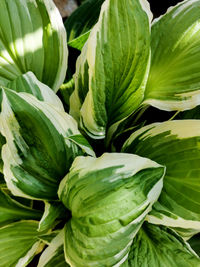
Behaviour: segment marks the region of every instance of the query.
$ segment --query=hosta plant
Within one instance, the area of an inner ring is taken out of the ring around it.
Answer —
[[[170,267],[200,267],[200,237],[200,107],[200,4],[200,0],[186,0],[169,9],[166,14],[152,21],[153,16],[147,0],[85,0],[75,12],[64,22],[52,0],[0,0],[0,7],[0,179],[0,267],[20,267],[27,266],[50,267],[60,266],[87,267],[93,266]]]

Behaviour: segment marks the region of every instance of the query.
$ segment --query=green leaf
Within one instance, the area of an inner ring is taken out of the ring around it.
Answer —
[[[150,48],[149,15],[151,20],[151,14],[148,6],[146,0],[139,1],[139,0],[132,1],[122,0],[106,0],[103,4],[98,22],[93,28],[77,62],[75,77],[75,90],[72,94],[70,101],[70,113],[80,124],[87,134],[93,138],[98,139],[104,138],[107,130],[111,125],[120,121],[132,113],[142,102],[148,73]]]
[[[62,19],[58,10],[52,1],[42,0],[22,0],[18,1],[8,0],[1,0],[0,3],[0,79],[0,85],[5,85],[27,71],[32,71],[38,79],[49,86],[55,91],[57,91],[62,83],[65,77],[67,66],[67,56],[68,54],[66,42],[66,34]]]
[[[36,219],[36,220],[41,218],[42,214],[40,211],[33,209],[27,207],[21,204],[13,199],[8,195],[6,194],[1,190],[0,191],[0,225],[2,225],[6,223],[23,219]]]
[[[2,110],[1,115],[2,133],[5,137],[7,142],[3,147],[2,152],[2,158],[4,162],[4,173],[6,182],[8,187],[14,195],[21,196],[27,198],[50,200],[57,199],[57,188],[61,179],[66,175],[73,161],[76,156],[85,154],[84,148],[81,148],[82,144],[78,146],[67,137],[81,134],[77,129],[77,125],[74,119],[51,104],[37,100],[34,96],[26,93],[17,93],[8,89],[2,89]]]
[[[41,241],[47,245],[49,245],[54,238],[59,234],[60,230],[55,230],[49,233],[40,235],[39,238]]]
[[[123,267],[127,267],[131,266],[138,267],[147,267],[151,266],[156,267],[179,267],[200,266],[200,260],[192,250],[188,244],[184,242],[182,238],[173,231],[168,228],[161,226],[156,226],[148,223],[144,223],[136,236],[133,241],[128,258],[125,264],[121,265]]]
[[[102,3],[103,4],[104,0],[87,0],[71,14],[71,16],[66,20],[65,24],[66,32],[67,30],[68,43],[71,47],[70,42],[80,37],[81,37],[86,33],[94,26],[98,19],[100,13],[101,7]]]
[[[65,231],[65,257],[70,266],[77,266],[81,267],[90,266],[118,266],[126,260],[132,241],[149,211],[151,210],[153,203],[157,200],[162,188],[163,178],[165,170],[164,167],[148,159],[133,155],[128,154],[106,153],[99,158],[85,157],[77,157],[73,163],[69,173],[62,181],[59,188],[58,194],[64,205],[72,212],[72,219],[66,224]]]
[[[200,230],[200,170],[199,166],[200,152],[200,120],[184,120],[180,121],[171,121],[151,124],[142,128],[131,135],[122,148],[122,152],[137,154],[141,156],[147,157],[167,167],[166,174],[164,181],[164,186],[158,201],[154,206],[154,208],[147,218],[149,222],[174,227],[178,227],[187,229]]]
[[[24,92],[29,93],[33,95],[39,99],[39,100],[48,102],[48,103],[52,104],[56,107],[62,111],[64,111],[63,105],[59,98],[56,95],[48,86],[40,82],[32,72],[27,72],[27,73],[17,77],[15,80],[11,81],[7,84],[7,88],[9,88],[17,92]],[[5,138],[0,134],[0,152],[2,148],[2,147],[5,142]],[[3,162],[1,158],[0,159],[0,170],[2,173],[3,169]]]
[[[68,43],[69,46],[77,49],[81,51],[88,38],[91,31],[89,31],[85,33],[69,42]]]
[[[66,209],[61,202],[56,201],[54,202],[45,202],[45,210],[43,215],[41,219],[39,224],[38,231],[41,232],[46,231],[54,227],[56,223],[55,221],[60,218],[67,218],[67,213]]]
[[[14,80],[8,83],[6,87],[15,91],[16,92],[23,92],[31,94],[35,96],[38,100],[47,102],[48,103],[58,108],[59,110],[64,111],[63,105],[58,96],[46,85],[40,82],[32,72],[26,72],[28,73],[22,75],[18,77]]]
[[[41,245],[41,241],[38,241],[38,231],[37,233],[38,222],[34,221],[22,221],[14,223],[5,226],[0,228],[0,267],[6,267],[4,266],[11,267],[25,267],[31,260],[35,254],[39,253],[42,247]]]
[[[199,24],[200,16],[199,10],[200,6],[200,0],[187,0],[178,4],[177,6],[170,8],[166,14],[155,20],[152,26],[151,55],[151,67],[145,93],[145,103],[151,105],[160,109],[169,111],[173,110],[177,110],[181,111],[193,108],[200,104],[200,22]]]
[[[64,255],[64,232],[62,229],[59,234],[55,237],[46,249],[42,254],[41,256],[37,267],[65,267],[70,266],[66,263]]]
[[[61,100],[62,100],[64,107],[65,105],[65,109],[68,113],[69,109],[69,100],[70,96],[74,90],[74,80],[72,77],[70,80],[63,84],[62,85],[59,90]]]

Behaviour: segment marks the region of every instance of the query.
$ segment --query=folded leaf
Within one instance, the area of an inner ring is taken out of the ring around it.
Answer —
[[[8,89],[2,89],[2,108],[1,115],[2,133],[5,137],[7,142],[3,147],[2,152],[2,158],[4,162],[4,170],[3,170],[8,187],[14,195],[30,198],[49,200],[57,199],[57,188],[61,179],[66,175],[73,161],[76,156],[86,154],[85,151],[86,144],[75,142],[69,139],[69,136],[80,135],[75,121],[66,113],[59,110],[52,105],[48,103],[37,100],[34,96],[26,93],[17,93]],[[87,152],[94,153],[87,146]]]
[[[151,213],[147,216],[148,222],[174,227],[178,227],[187,229],[200,230],[200,170],[199,166],[200,152],[200,120],[183,120],[181,121],[171,121],[151,124],[142,128],[131,135],[124,145],[122,149],[123,152],[132,153],[147,157],[161,164],[166,166],[166,175],[164,181],[164,186],[161,194]]]
[[[7,266],[10,267],[14,266],[17,267],[27,266],[27,265],[31,260],[35,254],[39,253],[42,247],[41,241],[38,241],[38,231],[37,233],[38,222],[34,221],[22,221],[13,223],[1,228],[0,229],[0,266],[3,267]]]
[[[156,226],[145,222],[134,239],[128,258],[125,264],[120,265],[123,267],[127,267],[131,266],[138,267],[150,267],[148,266],[159,267],[163,266],[166,267],[177,267],[200,266],[200,260],[195,253],[186,242],[184,242],[182,238],[173,231],[165,227],[161,226]]]
[[[66,32],[59,12],[53,2],[48,0],[22,0],[18,1],[8,0],[1,0],[0,3],[0,79],[0,85],[7,85],[8,82],[14,80],[18,76],[28,71],[32,71],[36,75],[38,79],[51,87],[56,92],[62,83],[65,77],[67,65],[67,57]]]
[[[90,266],[118,266],[126,260],[133,239],[139,229],[147,214],[151,209],[153,204],[157,199],[161,191],[165,168],[150,160],[135,155],[111,153],[105,153],[100,158],[84,157],[77,157],[73,163],[69,173],[61,182],[58,193],[60,198],[64,204],[72,213],[72,219],[66,224],[65,231],[65,257],[70,266],[77,266],[81,267]]]
[[[155,20],[152,26],[151,55],[151,67],[145,93],[146,104],[149,104],[160,109],[169,111],[174,110],[179,110],[181,111],[193,108],[200,104],[200,22],[200,15],[199,11],[200,7],[200,0],[187,0],[178,4],[177,6],[170,8],[166,14]]]
[[[46,249],[42,254],[41,256],[37,267],[65,267],[70,266],[66,263],[64,255],[64,232],[62,229],[59,234],[55,237]]]
[[[87,134],[96,139],[100,138],[104,138],[107,130],[111,125],[123,119],[132,113],[139,105],[143,99],[144,90],[148,73],[148,66],[150,50],[149,16],[151,16],[146,0],[139,1],[139,0],[132,1],[120,0],[106,0],[103,4],[98,22],[93,28],[77,62],[76,72],[74,77],[75,81],[75,90],[72,95],[70,102],[70,112],[80,123],[81,127],[85,130]]]
[[[41,218],[42,214],[40,211],[33,209],[27,207],[21,204],[13,199],[8,195],[6,194],[1,190],[0,191],[0,225],[2,225],[6,223],[23,219],[35,219],[37,220]]]
[[[54,202],[45,202],[45,210],[43,215],[40,221],[38,231],[42,232],[45,231],[46,231],[52,228],[56,225],[55,221],[60,217],[61,218],[67,218],[67,213],[66,209],[61,202],[56,201]]]

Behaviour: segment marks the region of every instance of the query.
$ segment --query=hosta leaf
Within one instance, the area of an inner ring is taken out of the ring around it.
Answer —
[[[61,202],[56,201],[54,202],[45,202],[45,210],[43,215],[40,221],[38,231],[42,232],[45,231],[49,230],[49,229],[53,228],[54,225],[56,220],[60,217],[61,218],[67,218],[67,214],[66,209]]]
[[[200,104],[200,15],[199,11],[200,7],[200,0],[186,0],[174,7],[169,9],[167,13],[154,21],[152,28],[151,52],[151,65],[150,72],[146,88],[145,95],[146,103],[167,111],[174,110],[185,110],[193,108]]]
[[[137,267],[147,267],[151,266],[156,267],[179,267],[200,266],[200,260],[192,250],[188,244],[184,242],[182,238],[173,231],[165,227],[161,226],[156,226],[145,222],[134,239],[131,248],[128,259],[126,263],[121,266],[126,267],[132,266]]]
[[[16,201],[9,196],[0,189],[0,225],[2,225],[6,223],[23,219],[36,219],[36,220],[41,218],[42,214],[40,211],[33,209],[27,207]]]
[[[68,44],[69,46],[77,49],[81,51],[88,38],[91,31],[89,31],[85,33],[75,39],[71,40],[73,41],[68,42]]]
[[[69,173],[61,182],[58,193],[65,206],[72,212],[72,219],[66,224],[65,231],[65,257],[70,266],[77,266],[81,267],[90,266],[118,266],[125,261],[127,256],[133,239],[140,227],[144,219],[161,192],[164,172],[165,168],[148,159],[134,155],[111,153],[105,153],[100,158],[84,157],[77,157],[73,163]]]
[[[32,71],[36,75],[38,79],[51,87],[56,92],[64,79],[66,73],[67,63],[67,57],[66,34],[62,19],[53,1],[45,0],[22,0],[18,1],[8,0],[1,0],[0,3],[0,80],[0,85],[5,85],[10,81],[16,79],[16,77],[28,71]]]
[[[39,100],[47,102],[50,104],[52,104],[59,109],[59,110],[64,111],[63,105],[58,96],[46,85],[40,82],[32,72],[26,72],[28,73],[22,75],[18,77],[14,80],[8,83],[6,87],[13,90],[17,92],[25,92],[33,95]]]
[[[41,241],[38,241],[38,231],[37,233],[38,222],[34,221],[21,221],[19,222],[13,223],[6,226],[0,228],[0,267],[14,267],[12,266],[19,267],[24,267],[29,263],[36,253],[40,252],[41,248]]]
[[[55,230],[55,231],[47,233],[48,234],[43,234],[39,236],[39,239],[46,244],[49,245],[54,238],[59,234],[60,230]]]
[[[106,0],[103,4],[98,22],[93,28],[77,62],[76,72],[74,77],[75,81],[75,90],[72,95],[70,102],[70,113],[79,121],[82,128],[92,137],[96,139],[100,138],[104,138],[107,130],[111,125],[123,119],[132,113],[138,107],[142,100],[148,72],[148,66],[150,47],[149,19],[147,15],[151,16],[146,0],[139,1],[139,0],[132,1],[122,0]]]
[[[154,208],[148,216],[149,221],[156,224],[162,224],[167,226],[184,228],[189,229],[196,229],[200,230],[200,170],[199,166],[200,152],[200,120],[183,120],[181,121],[171,121],[151,124],[142,128],[131,135],[124,145],[122,151],[130,153],[137,154],[141,156],[145,156],[167,167],[166,175],[164,181],[164,187],[158,201],[154,206]]]
[[[42,254],[41,256],[37,267],[65,267],[70,266],[66,263],[64,255],[64,231],[62,230],[52,241],[46,249]]]
[[[69,43],[75,39],[82,36],[89,31],[94,26],[98,19],[100,13],[101,7],[102,3],[103,5],[104,0],[87,0],[75,10],[67,20],[66,19],[65,25],[67,33],[68,40],[68,44]]]
[[[9,88],[17,92],[24,92],[29,93],[33,95],[39,99],[39,100],[48,102],[48,103],[52,104],[56,107],[62,111],[64,111],[63,105],[59,98],[56,95],[48,86],[40,82],[32,72],[27,72],[27,73],[17,77],[15,80],[11,81],[7,84],[7,88]],[[2,148],[2,147],[5,142],[5,138],[0,134],[0,152]],[[3,162],[0,155],[0,170],[2,173],[3,169]]]
[[[75,121],[68,114],[61,111],[48,103],[37,100],[34,96],[26,93],[17,93],[8,89],[2,89],[2,108],[1,115],[2,133],[5,137],[7,142],[3,147],[2,152],[2,158],[4,162],[4,173],[6,182],[8,187],[14,195],[30,198],[52,200],[57,198],[57,189],[59,182],[64,176],[70,168],[71,164],[76,156],[85,154],[85,144],[82,148],[82,143],[78,145],[69,139],[70,136],[76,135],[80,135]],[[87,152],[90,150],[87,146]]]

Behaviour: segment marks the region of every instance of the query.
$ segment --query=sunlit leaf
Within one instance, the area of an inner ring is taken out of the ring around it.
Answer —
[[[62,19],[58,10],[52,1],[46,0],[22,0],[18,1],[8,0],[1,0],[0,3],[0,85],[5,85],[27,71],[31,71],[36,75],[38,79],[51,87],[56,92],[62,83],[65,77],[67,66],[67,55],[66,34]]]

